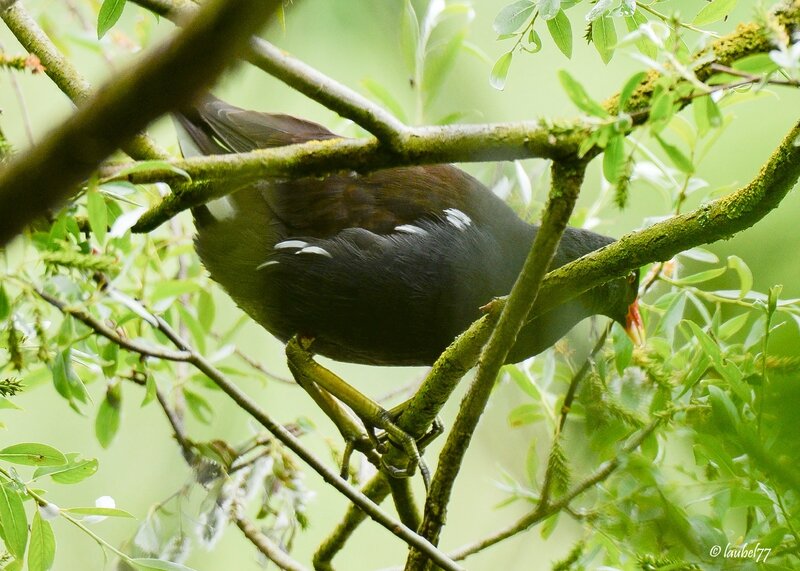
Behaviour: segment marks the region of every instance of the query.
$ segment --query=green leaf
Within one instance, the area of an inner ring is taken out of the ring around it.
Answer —
[[[617,36],[614,21],[611,17],[604,15],[591,23],[592,31],[592,41],[602,60],[606,64],[612,59],[615,46],[617,42]]]
[[[737,3],[737,0],[713,0],[702,8],[691,24],[698,26],[706,25],[721,20],[732,12]]]
[[[0,460],[21,465],[38,466],[60,466],[67,464],[67,459],[65,455],[53,447],[44,444],[36,443],[21,443],[3,448],[0,452]]]
[[[514,428],[529,424],[532,424],[544,417],[538,405],[527,403],[516,407],[509,413],[508,418],[509,425]]]
[[[135,516],[124,510],[116,508],[100,507],[75,507],[73,508],[62,508],[62,511],[78,515],[90,515],[112,517],[132,518]]]
[[[95,433],[98,441],[103,448],[108,448],[112,442],[118,430],[120,422],[121,394],[121,388],[119,384],[113,384],[107,389],[106,396],[99,406],[95,422]]]
[[[658,49],[655,44],[645,37],[640,37],[635,42],[637,49],[644,55],[655,61],[658,56]],[[633,32],[639,29],[640,26],[647,23],[647,18],[638,10],[631,16],[625,16],[625,22],[628,32]]]
[[[419,24],[417,16],[412,3],[410,0],[405,0],[404,5],[401,23],[401,45],[405,62],[409,72],[413,74],[415,73],[417,63],[416,59],[419,41]]]
[[[0,286],[0,321],[7,319],[10,314],[10,310],[11,306],[9,298],[5,289],[1,283]]]
[[[504,7],[497,15],[494,20],[492,25],[495,32],[500,35],[508,34],[512,34],[521,28],[528,20],[531,16],[536,5],[535,3],[529,0],[519,0]]]
[[[29,571],[48,571],[53,566],[56,547],[55,537],[49,522],[43,519],[36,509],[31,527],[30,546],[28,557],[28,567]]]
[[[573,40],[570,20],[566,15],[563,10],[559,10],[557,14],[551,19],[545,20],[550,34],[555,44],[559,49],[567,58],[571,58],[573,45]]]
[[[155,285],[149,298],[151,303],[164,299],[175,298],[187,294],[196,292],[200,289],[200,285],[196,281],[180,280],[164,280]]]
[[[148,373],[145,386],[146,390],[145,395],[140,406],[144,406],[150,403],[156,398],[157,394],[157,385],[154,376]]]
[[[396,117],[405,123],[407,119],[403,107],[394,96],[390,90],[378,82],[370,78],[365,78],[361,83],[364,88]]]
[[[724,274],[728,269],[724,267],[722,268],[714,268],[674,280],[674,283],[681,285],[688,285],[706,282]]]
[[[559,79],[563,88],[570,99],[579,109],[591,115],[603,118],[608,117],[608,114],[600,104],[591,99],[581,84],[575,79],[565,70],[559,70],[558,75]]]
[[[197,318],[202,327],[207,331],[211,329],[214,323],[215,315],[215,304],[213,296],[208,290],[200,290],[196,304],[197,308]]]
[[[104,196],[97,190],[96,186],[91,185],[87,193],[87,208],[90,227],[98,242],[102,245],[105,241],[108,227],[108,214]]]
[[[99,40],[117,23],[123,12],[127,0],[104,0],[99,11],[97,26],[97,34]]]
[[[546,21],[549,21],[556,17],[558,13],[563,13],[561,9],[561,0],[538,0],[537,4],[539,12],[539,16]]]
[[[755,75],[762,74],[767,74],[779,69],[780,66],[766,53],[758,53],[744,57],[733,62],[732,67],[737,70]]]
[[[698,128],[698,131],[701,136],[707,134],[713,128],[717,128],[722,125],[723,119],[722,115],[716,102],[709,96],[698,97],[692,104],[695,122]]]
[[[25,553],[28,535],[28,529],[27,520],[22,498],[19,493],[6,484],[0,486],[0,525],[2,526],[6,548],[17,560],[22,560]]]
[[[739,332],[746,323],[749,317],[749,313],[746,312],[726,321],[720,325],[717,335],[721,340],[726,340]]]
[[[620,134],[616,134],[610,138],[604,150],[603,165],[603,172],[607,181],[615,185],[625,172],[625,138]]]
[[[739,299],[743,298],[751,291],[753,283],[753,276],[751,271],[745,262],[737,256],[733,255],[728,257],[728,267],[735,270],[737,272],[740,282],[740,294]]]
[[[84,414],[78,406],[78,402],[82,403],[86,403],[90,401],[88,393],[84,384],[72,368],[71,359],[71,353],[70,349],[67,349],[57,354],[52,366],[53,382],[57,391],[61,396],[69,401],[71,407],[80,414]]]
[[[164,560],[148,558],[136,558],[131,560],[131,561],[137,568],[145,571],[149,571],[153,570],[158,571],[194,571],[193,569],[181,564],[176,563]]]
[[[502,55],[495,63],[491,71],[490,78],[490,85],[498,90],[503,90],[506,82],[513,56],[513,52],[509,51]]]
[[[466,31],[461,31],[452,36],[449,40],[443,43],[439,43],[427,53],[426,58],[425,67],[423,71],[423,83],[422,87],[426,102],[430,103],[438,93],[448,74],[453,67],[466,37]]]
[[[722,421],[723,427],[727,432],[729,431],[734,434],[738,432],[738,428],[740,423],[740,417],[738,411],[729,396],[720,388],[714,385],[708,385],[709,399],[715,417]]]
[[[693,163],[679,148],[667,142],[659,135],[655,135],[656,140],[657,140],[662,148],[669,157],[673,164],[681,171],[687,174],[692,174],[695,170]]]
[[[204,397],[194,392],[184,388],[183,392],[188,409],[197,419],[205,424],[209,424],[213,418],[214,412],[213,408]]]
[[[69,453],[66,455],[68,462],[64,466],[54,467],[41,467],[36,469],[33,476],[34,480],[48,475],[55,482],[66,485],[78,483],[82,481],[96,473],[99,465],[97,459],[81,459],[77,453]]]
[[[118,367],[119,355],[119,346],[113,342],[108,342],[101,348],[100,355],[104,361],[101,365],[103,372],[106,378],[112,378],[116,373]]]
[[[618,108],[620,112],[624,111],[628,101],[636,88],[646,79],[647,73],[642,71],[635,74],[628,79],[620,92]]]

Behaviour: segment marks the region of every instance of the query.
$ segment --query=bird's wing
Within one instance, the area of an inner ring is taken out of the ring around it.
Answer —
[[[287,236],[329,238],[348,228],[362,228],[381,235],[394,233],[396,228],[425,220],[445,219],[449,210],[457,210],[476,221],[488,215],[486,207],[497,207],[490,203],[498,200],[481,183],[463,171],[450,165],[428,165],[386,169],[366,174],[352,172],[333,174],[323,179],[309,177],[284,181],[270,180],[255,187],[284,228]],[[289,116],[244,110],[207,95],[191,109],[176,115],[176,121],[183,132],[179,137],[184,155],[217,154],[248,151],[340,137],[321,125]]]

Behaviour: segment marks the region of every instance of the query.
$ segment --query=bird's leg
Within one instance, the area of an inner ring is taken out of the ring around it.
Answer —
[[[373,427],[383,430],[391,441],[397,444],[405,453],[408,458],[408,464],[403,468],[382,463],[383,467],[391,477],[410,477],[418,465],[427,484],[430,474],[421,459],[416,441],[394,423],[391,413],[326,368],[317,363],[308,349],[311,339],[295,335],[287,344],[286,351],[290,370],[299,384],[308,391],[310,386],[314,392],[309,391],[312,397],[337,426],[345,439],[352,443],[358,450],[363,451],[359,444],[363,444],[368,433],[374,436]],[[339,400],[349,407],[368,429],[366,433],[358,426],[359,439],[353,439],[352,425],[356,422],[335,399]],[[345,421],[344,428],[339,422]]]

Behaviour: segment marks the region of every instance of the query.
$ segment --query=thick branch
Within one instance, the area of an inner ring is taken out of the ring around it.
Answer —
[[[268,17],[279,5],[279,0],[215,0],[205,5],[188,27],[122,74],[120,79],[103,88],[73,116],[36,146],[7,165],[0,174],[0,245],[4,244],[43,211],[68,197],[75,187],[88,177],[100,162],[144,128],[150,121],[177,107],[187,104],[195,94],[208,88],[213,80],[243,48],[248,38],[261,27]]]
[[[564,164],[555,161],[552,168],[552,188],[541,226],[521,273],[514,285],[494,330],[481,357],[476,377],[462,402],[451,432],[440,455],[438,467],[431,484],[420,534],[437,544],[453,487],[467,449],[495,383],[497,375],[525,320],[540,291],[540,287],[577,200],[585,171],[585,162],[568,162]],[[412,549],[406,565],[406,570],[424,569],[426,565],[426,556]]]
[[[78,106],[88,100],[92,92],[91,85],[78,72],[50,40],[42,29],[24,8],[21,2],[16,2],[9,9],[2,12],[0,16],[24,48],[29,52],[36,55],[44,67],[45,72],[58,87],[64,93]],[[124,148],[131,157],[138,160],[165,159],[169,158],[168,153],[162,149],[148,136],[141,134],[134,137]]]
[[[617,241],[549,273],[542,286],[542,291],[532,311],[538,313],[561,304],[606,281],[649,263],[668,260],[680,252],[696,246],[728,238],[754,225],[778,205],[800,178],[800,121],[798,121],[784,138],[754,179],[746,186],[720,199],[707,203],[692,211],[655,224],[645,229],[628,234]]]

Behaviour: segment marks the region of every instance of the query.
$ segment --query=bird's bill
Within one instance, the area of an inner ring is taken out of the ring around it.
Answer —
[[[625,332],[636,346],[641,346],[645,344],[646,336],[644,325],[639,311],[638,298],[629,306],[626,318]]]

